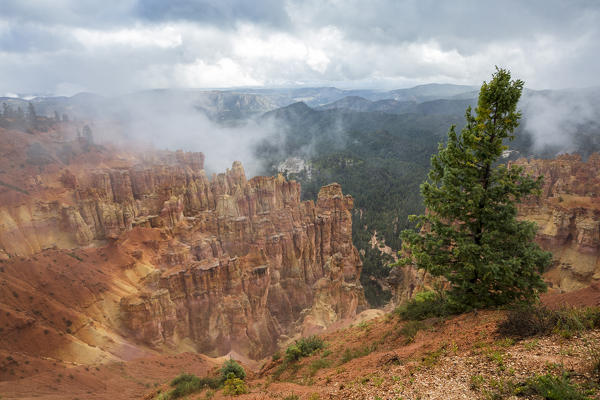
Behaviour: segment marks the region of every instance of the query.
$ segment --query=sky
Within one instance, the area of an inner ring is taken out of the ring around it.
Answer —
[[[538,0],[515,1],[459,0],[448,1],[350,0],[49,0],[0,0],[0,95],[33,94],[72,95],[82,91],[113,95],[154,88],[202,88],[335,86],[343,88],[395,89],[433,82],[479,85],[492,74],[495,65],[508,68],[530,88],[541,89],[600,86],[600,1]]]

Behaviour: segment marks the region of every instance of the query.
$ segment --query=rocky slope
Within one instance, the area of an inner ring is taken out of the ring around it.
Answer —
[[[76,136],[76,127],[64,123],[45,133],[29,134],[1,129],[2,153],[0,164],[0,325],[0,355],[16,356],[30,366],[19,373],[29,376],[50,362],[95,364],[115,360],[127,360],[158,351],[174,352],[189,350],[215,355],[233,353],[256,360],[275,350],[277,343],[295,335],[319,331],[339,320],[353,317],[365,304],[359,280],[361,263],[351,239],[352,197],[345,196],[337,183],[322,188],[316,201],[300,202],[300,184],[277,177],[256,177],[248,180],[240,163],[236,162],[229,171],[208,178],[203,169],[204,156],[200,153],[146,151],[137,153],[100,146]],[[6,367],[0,370],[0,379],[16,379],[20,376]]]
[[[545,160],[533,160],[520,159],[513,164],[523,166],[525,172],[534,176],[544,175],[544,184],[540,198],[531,199],[520,206],[520,216],[537,223],[538,227],[537,240],[540,245],[554,254],[555,265],[544,275],[552,287],[560,291],[570,291],[588,286],[598,281],[600,275],[600,154],[592,154],[585,163],[579,155],[561,155],[555,159]]]

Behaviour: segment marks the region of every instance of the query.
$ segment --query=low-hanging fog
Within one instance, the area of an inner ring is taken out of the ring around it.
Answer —
[[[299,101],[322,99],[316,106],[332,102],[336,87],[356,90],[350,94],[362,96],[367,89],[386,91],[434,82],[478,86],[492,74],[495,65],[509,69],[515,78],[523,79],[527,87],[538,91],[523,98],[523,131],[532,136],[534,151],[547,154],[600,147],[598,123],[598,90],[568,89],[600,86],[600,4],[592,1],[534,0],[530,1],[478,2],[463,0],[450,2],[378,0],[372,3],[301,0],[218,1],[214,0],[108,0],[103,2],[83,0],[39,1],[3,0],[0,9],[0,96],[30,98],[37,95],[58,96],[87,92],[103,95],[107,101],[83,115],[106,120],[116,116],[128,138],[160,148],[204,151],[208,169],[220,172],[235,160],[243,161],[249,175],[261,172],[260,162],[254,155],[254,148],[266,139],[274,143],[270,150],[284,154],[286,126],[276,119],[260,118],[261,113]],[[218,106],[216,115],[191,88],[236,88],[247,96]],[[323,87],[322,93],[298,94],[293,100],[286,91],[268,91],[269,96],[249,96],[263,88],[296,88]],[[328,132],[318,132],[318,125],[310,135],[331,135],[343,146],[345,125],[328,124]],[[307,141],[298,152],[302,155],[314,154],[314,141]],[[120,139],[110,132],[95,132],[106,140]],[[180,90],[175,96],[168,90]]]

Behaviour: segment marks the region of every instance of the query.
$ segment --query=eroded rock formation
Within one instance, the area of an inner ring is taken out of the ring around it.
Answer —
[[[523,166],[525,172],[534,176],[544,176],[544,184],[540,198],[532,197],[519,207],[520,217],[536,222],[538,226],[537,240],[541,246],[554,254],[555,264],[545,275],[551,285],[561,291],[569,291],[588,286],[600,279],[600,155],[594,154],[584,163],[579,155],[561,155],[555,159],[545,160],[532,160],[520,159],[513,164]]]
[[[280,177],[259,177],[246,181],[240,164],[236,162],[231,170],[213,180],[208,196],[199,201],[215,205],[196,212],[177,225],[172,223],[173,232],[157,263],[162,273],[145,285],[148,292],[124,298],[121,303],[124,324],[138,339],[154,345],[175,343],[182,338],[192,339],[202,352],[223,354],[233,349],[256,358],[272,351],[281,335],[294,334],[306,325],[325,327],[338,319],[352,317],[363,304],[362,289],[358,281],[361,267],[360,260],[351,240],[351,198],[342,194],[341,187],[335,184],[322,188],[317,203],[300,201],[300,186],[295,182],[288,182]],[[175,214],[190,206],[184,195]],[[323,304],[327,304],[330,312],[322,313]]]
[[[351,237],[352,197],[343,195],[340,185],[334,184],[322,188],[316,201],[300,202],[300,184],[277,177],[257,177],[247,180],[242,166],[238,161],[225,173],[207,177],[203,169],[204,157],[201,153],[167,152],[149,152],[143,156],[128,154],[116,157],[94,146],[78,149],[76,143],[68,143],[73,152],[69,164],[62,164],[56,155],[65,144],[49,141],[42,146],[52,161],[37,169],[39,174],[33,181],[21,182],[16,180],[0,188],[0,195],[7,200],[0,208],[0,256],[10,263],[62,252],[80,261],[76,267],[93,270],[91,281],[73,281],[74,293],[79,293],[77,285],[83,285],[81,292],[102,283],[102,291],[93,290],[93,299],[77,299],[78,303],[94,304],[95,315],[82,308],[77,320],[89,318],[95,330],[111,333],[112,340],[146,344],[155,349],[174,350],[191,348],[212,355],[222,355],[231,351],[257,359],[275,350],[278,342],[302,332],[311,334],[341,319],[353,317],[365,304],[359,278],[362,266]],[[31,287],[41,287],[57,277],[32,275]],[[84,341],[95,348],[101,334],[86,336]],[[54,292],[46,294],[50,303],[61,295]],[[105,266],[114,262],[110,254],[119,254],[109,273]],[[62,268],[61,272],[48,270],[48,274],[72,274]],[[87,263],[89,254],[102,264]],[[64,303],[71,301],[66,293]]]

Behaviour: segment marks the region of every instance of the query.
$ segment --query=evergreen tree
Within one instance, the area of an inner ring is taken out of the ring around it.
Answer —
[[[419,231],[405,230],[401,235],[406,256],[400,263],[413,265],[434,275],[446,277],[450,285],[448,295],[451,301],[462,307],[484,307],[519,302],[531,302],[546,288],[540,274],[551,262],[551,254],[543,251],[533,241],[536,230],[535,223],[517,220],[516,204],[524,197],[538,192],[543,178],[534,179],[524,175],[521,168],[496,163],[506,148],[502,142],[506,139],[512,140],[521,115],[516,109],[523,87],[522,80],[512,81],[509,70],[497,69],[490,82],[482,85],[475,114],[468,107],[466,111],[466,125],[459,136],[453,126],[449,129],[447,145],[439,144],[438,154],[432,157],[428,179],[420,186],[427,212],[423,215],[413,217]]]
[[[27,117],[29,121],[34,122],[36,121],[37,117],[37,115],[34,107],[32,103],[30,102],[28,102],[28,106]]]
[[[87,124],[85,125],[84,126],[81,135],[84,137],[89,144],[93,144],[93,134],[91,129]]]
[[[37,115],[34,107],[32,103],[30,101],[28,104],[28,108],[26,116],[27,122],[28,128],[27,126],[28,131],[37,129]]]

